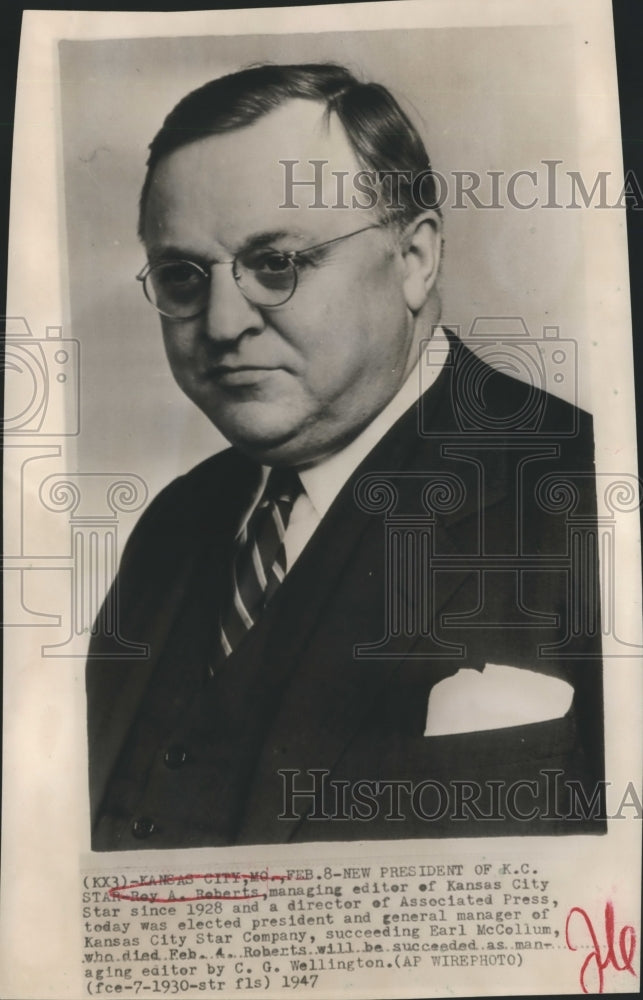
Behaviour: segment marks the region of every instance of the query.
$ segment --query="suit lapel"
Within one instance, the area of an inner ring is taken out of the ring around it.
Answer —
[[[464,665],[457,648],[444,650],[444,658],[429,660],[426,636],[402,630],[395,640],[356,658],[352,651],[352,643],[369,636],[385,635],[387,624],[382,609],[386,587],[385,528],[383,515],[375,516],[354,500],[358,483],[391,482],[401,498],[394,517],[404,513],[424,484],[452,483],[457,475],[462,500],[446,510],[436,510],[431,523],[433,552],[446,560],[480,550],[480,468],[474,463],[454,460],[437,442],[418,438],[417,412],[415,407],[401,418],[346,484],[322,524],[281,588],[277,613],[271,620],[266,645],[266,661],[284,684],[284,693],[248,793],[246,815],[239,834],[239,842],[285,842],[295,837],[302,820],[276,820],[276,803],[280,802],[283,780],[276,771],[301,768],[301,760],[309,760],[311,742],[315,747],[317,766],[332,773],[396,674],[414,657],[426,663],[428,686]],[[436,588],[431,617],[436,621],[471,573],[469,568],[442,573]],[[422,401],[424,416],[433,408],[444,409],[448,388],[438,380]],[[417,593],[402,581],[399,585],[400,608],[417,618]],[[486,494],[490,505],[501,501],[505,492],[502,475]],[[313,716],[319,721],[312,733],[305,722]],[[275,762],[275,747],[281,748],[278,767]],[[440,412],[441,427],[448,418]]]

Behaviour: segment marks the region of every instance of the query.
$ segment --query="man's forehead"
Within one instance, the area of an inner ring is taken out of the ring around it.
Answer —
[[[356,167],[355,156],[347,135],[336,113],[328,113],[324,103],[298,98],[289,100],[250,124],[218,135],[202,141],[202,154],[227,159],[243,160],[246,155],[252,159],[260,155],[277,163],[280,159],[305,158],[323,158],[338,162],[338,169]]]
[[[229,225],[255,215],[254,229],[267,227],[310,230],[310,214],[324,231],[326,227],[318,212],[306,210],[316,201],[331,207],[337,200],[337,172],[343,172],[353,176],[360,168],[348,137],[336,114],[327,114],[324,104],[314,101],[293,98],[249,125],[229,132],[207,137],[178,148],[162,159],[156,167],[150,188],[147,222],[153,221],[152,228],[163,227],[164,219],[193,216],[197,204],[204,213],[215,209],[224,242]],[[285,208],[285,203],[294,204],[306,212]]]

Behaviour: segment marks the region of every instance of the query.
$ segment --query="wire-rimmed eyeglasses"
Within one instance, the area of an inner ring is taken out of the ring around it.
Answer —
[[[204,265],[185,259],[168,259],[146,264],[136,278],[142,282],[145,296],[161,315],[174,320],[189,320],[195,318],[207,309],[209,301],[211,267],[230,263],[235,281],[245,298],[254,305],[265,307],[283,306],[292,297],[297,287],[301,257],[374,228],[380,228],[387,223],[374,223],[354,231],[301,250],[280,251],[271,247],[252,248],[241,251],[231,260],[217,261]]]

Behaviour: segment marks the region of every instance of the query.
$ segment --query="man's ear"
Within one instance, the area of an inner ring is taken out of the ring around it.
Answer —
[[[435,284],[439,272],[442,238],[442,227],[441,220],[437,212],[430,210],[418,215],[405,229],[402,240],[402,250],[405,263],[405,273],[403,289],[408,307],[415,314],[422,308]]]

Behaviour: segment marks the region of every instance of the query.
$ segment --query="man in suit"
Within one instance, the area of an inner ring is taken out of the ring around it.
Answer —
[[[141,198],[140,233],[149,261],[139,277],[161,320],[166,352],[176,381],[233,446],[171,483],[148,508],[131,536],[106,607],[117,607],[118,635],[106,627],[107,611],[96,622],[87,668],[92,846],[97,850],[447,835],[603,832],[601,809],[593,797],[602,776],[602,714],[591,421],[586,414],[533,386],[491,369],[439,323],[442,226],[427,154],[413,125],[384,87],[360,83],[340,66],[259,66],[208,83],[179,102],[153,141]],[[146,657],[122,658],[119,637],[146,648]]]

